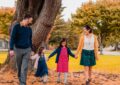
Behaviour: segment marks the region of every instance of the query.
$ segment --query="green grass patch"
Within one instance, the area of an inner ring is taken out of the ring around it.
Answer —
[[[100,59],[101,60],[97,61],[97,65],[93,67],[95,71],[102,72],[116,73],[120,73],[120,56],[116,56],[106,55],[100,55]],[[78,71],[83,70],[83,66],[80,65],[80,57],[77,59],[73,59],[75,58],[70,57],[69,66],[69,70],[70,72],[74,72]],[[52,57],[48,63],[48,67],[51,69],[55,69],[54,70],[56,69],[55,58],[54,56],[53,59]]]
[[[0,52],[0,64],[4,63],[7,57],[7,52]]]
[[[120,73],[120,56],[105,55],[100,55],[100,59],[101,60],[97,61],[97,65],[93,67],[95,71],[102,72],[116,73]],[[80,65],[80,57],[77,59],[73,59],[75,58],[70,57],[69,64],[69,70],[70,72],[74,72],[78,71],[83,70],[83,66]],[[55,62],[56,56],[54,56],[50,59],[51,60],[47,62],[49,69],[54,70],[56,70],[56,63]],[[0,52],[0,63],[1,65],[4,61],[5,63],[6,55],[7,57],[7,52]],[[46,56],[48,56],[50,54],[50,50],[49,52],[46,52]]]

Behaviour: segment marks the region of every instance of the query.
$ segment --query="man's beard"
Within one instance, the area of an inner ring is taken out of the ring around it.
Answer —
[[[32,26],[32,23],[29,23],[28,26]]]

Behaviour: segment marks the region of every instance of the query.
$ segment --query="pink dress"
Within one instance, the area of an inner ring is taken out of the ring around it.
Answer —
[[[57,66],[57,72],[68,72],[68,55],[67,48],[66,47],[62,47],[61,50],[60,57],[59,55],[59,60]]]

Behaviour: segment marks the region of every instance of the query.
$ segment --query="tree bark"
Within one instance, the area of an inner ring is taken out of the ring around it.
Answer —
[[[118,48],[119,44],[117,41],[115,44],[115,46],[114,50],[117,51],[119,50],[119,46]]]
[[[52,27],[58,11],[59,11],[59,9],[61,5],[61,0],[45,0],[43,8],[41,11],[41,14],[40,15],[33,26],[34,30],[33,28],[33,44],[36,48],[40,46],[40,44],[41,46],[43,42],[46,42],[47,37],[49,33],[50,32]]]

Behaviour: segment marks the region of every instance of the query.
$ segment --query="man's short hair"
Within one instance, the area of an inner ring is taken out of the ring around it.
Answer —
[[[29,14],[25,14],[23,18],[24,19],[32,18],[33,17]]]

